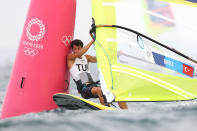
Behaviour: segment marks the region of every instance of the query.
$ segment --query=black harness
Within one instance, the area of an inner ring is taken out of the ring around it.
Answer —
[[[81,93],[83,88],[86,87],[92,86],[93,87],[100,87],[100,80],[99,80],[95,82],[93,82],[82,84],[81,80],[76,81],[73,79],[77,86],[77,89],[79,93]]]

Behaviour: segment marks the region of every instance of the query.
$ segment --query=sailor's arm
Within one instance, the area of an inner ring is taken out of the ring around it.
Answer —
[[[68,58],[66,59],[73,60],[78,57],[82,56],[83,54],[87,52],[90,47],[94,42],[94,40],[91,40],[87,45],[82,48],[75,54],[70,54],[66,57]]]
[[[95,56],[85,55],[87,60],[88,60],[88,62],[96,63],[97,62],[97,58]]]

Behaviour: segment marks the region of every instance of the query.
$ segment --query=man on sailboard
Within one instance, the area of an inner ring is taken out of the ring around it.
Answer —
[[[96,63],[96,57],[88,55],[84,55],[92,44],[93,44],[94,40],[93,40],[83,47],[83,42],[80,40],[76,39],[71,42],[71,45],[72,53],[68,54],[67,59],[67,65],[72,76],[77,86],[78,91],[81,95],[82,97],[86,99],[93,98],[99,98],[101,104],[104,105],[104,97],[103,99],[101,88],[97,86],[97,85],[92,79],[90,74],[89,69],[88,63],[91,62]]]
[[[96,56],[84,55],[88,50],[93,43],[94,43],[94,39],[90,41],[87,45],[83,47],[83,42],[80,40],[76,39],[71,42],[71,45],[72,53],[68,54],[67,59],[67,65],[72,77],[75,82],[76,83],[78,92],[80,93],[82,97],[86,99],[93,98],[99,98],[101,104],[104,105],[105,105],[105,103],[101,88],[94,82],[91,76],[89,69],[89,62],[96,63],[97,61]],[[119,105],[121,109],[128,109],[128,108],[125,102],[118,102]]]

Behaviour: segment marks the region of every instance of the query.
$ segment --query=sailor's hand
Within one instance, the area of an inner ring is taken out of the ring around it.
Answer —
[[[92,38],[93,38],[93,35],[90,31],[89,33]]]
[[[95,42],[95,37],[91,31],[91,29],[89,33],[91,37]]]

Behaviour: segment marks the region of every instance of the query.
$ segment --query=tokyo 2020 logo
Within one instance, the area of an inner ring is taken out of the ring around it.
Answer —
[[[38,41],[43,38],[44,34],[46,33],[44,23],[43,25],[43,21],[42,21],[37,18],[33,19],[31,19],[28,24],[26,30],[26,34],[28,39],[32,41]]]

